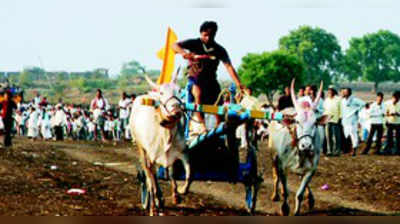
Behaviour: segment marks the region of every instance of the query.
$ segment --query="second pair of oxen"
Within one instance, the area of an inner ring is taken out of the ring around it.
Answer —
[[[307,194],[309,209],[313,209],[315,200],[309,184],[313,176],[317,170],[324,137],[324,132],[322,126],[328,121],[328,116],[317,117],[316,108],[320,100],[323,88],[322,81],[320,88],[314,101],[310,98],[302,99],[297,99],[294,91],[295,79],[291,84],[291,96],[295,111],[287,110],[283,112],[287,118],[282,123],[271,122],[269,128],[269,140],[268,145],[273,153],[273,168],[274,190],[271,199],[278,202],[280,198],[278,191],[281,183],[281,193],[283,198],[283,202],[281,206],[281,211],[282,215],[288,215],[290,211],[288,200],[288,194],[287,171],[290,170],[294,173],[301,176],[301,183],[296,194],[294,215],[299,215],[302,201],[306,192]]]

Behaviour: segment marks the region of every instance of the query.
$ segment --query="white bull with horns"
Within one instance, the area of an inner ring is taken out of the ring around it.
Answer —
[[[323,86],[322,82],[316,98],[312,103],[312,101],[298,102],[294,90],[295,79],[291,85],[291,95],[293,103],[295,107],[295,114],[287,115],[288,119],[281,124],[276,122],[271,122],[269,129],[269,146],[274,154],[273,161],[273,167],[274,189],[271,200],[276,201],[280,200],[278,192],[280,182],[282,185],[282,191],[283,202],[281,208],[282,215],[288,215],[290,210],[288,202],[287,170],[289,169],[293,172],[301,176],[301,183],[296,195],[296,205],[294,214],[299,216],[301,204],[303,200],[305,191],[307,191],[307,197],[310,209],[312,209],[315,201],[311,190],[309,184],[317,169],[318,164],[323,143],[323,131],[317,126],[325,123],[327,120],[327,116],[317,117],[315,110],[321,97]]]
[[[187,193],[190,183],[190,167],[187,155],[183,152],[185,148],[184,128],[181,122],[183,114],[182,104],[177,96],[178,90],[175,77],[173,82],[167,84],[157,85],[146,76],[147,81],[153,89],[149,94],[140,96],[136,99],[132,107],[132,111],[129,124],[131,129],[131,133],[135,138],[140,155],[143,169],[146,179],[146,185],[150,195],[150,215],[158,215],[161,203],[162,197],[154,171],[156,164],[160,165],[168,169],[171,180],[173,199],[176,204],[178,200],[178,193],[183,194]],[[172,168],[175,161],[181,160],[185,169],[186,177],[186,181],[185,185],[178,189],[177,184],[173,177],[173,172]],[[154,104],[144,103],[150,101]]]

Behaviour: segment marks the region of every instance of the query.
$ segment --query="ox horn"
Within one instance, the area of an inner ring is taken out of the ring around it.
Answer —
[[[181,66],[179,66],[176,72],[176,74],[175,72],[172,78],[172,83],[177,83],[178,77],[180,72]]]
[[[298,107],[297,100],[294,88],[295,86],[295,78],[294,78],[291,83],[290,90],[290,91],[292,102],[297,112]]]
[[[323,81],[321,81],[320,87],[315,100],[314,103],[314,109],[317,107],[319,102],[322,95],[323,87]]]
[[[145,79],[148,83],[152,89],[158,89],[158,85],[151,80],[148,76],[149,75],[145,75]]]

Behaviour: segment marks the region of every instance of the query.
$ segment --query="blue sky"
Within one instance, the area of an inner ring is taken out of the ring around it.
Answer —
[[[168,26],[172,27],[180,39],[197,37],[199,25],[205,20],[216,20],[220,28],[216,38],[229,52],[235,67],[240,65],[241,58],[249,52],[259,52],[277,49],[279,38],[302,25],[319,26],[336,35],[342,47],[346,49],[350,38],[384,29],[400,34],[400,1],[388,0],[365,0],[361,1],[327,0],[323,1],[303,0],[259,1],[255,0],[241,1],[236,0],[228,1],[219,0],[207,1],[170,0],[166,1],[131,1],[115,0],[111,1],[97,0],[67,0],[0,0],[0,70],[20,70],[25,66],[41,65],[39,57],[45,70],[85,71],[100,67],[109,68],[112,74],[118,73],[123,63],[135,58],[147,67],[156,69],[161,67],[161,63],[156,57],[156,53],[162,46],[165,40],[165,34]],[[221,78],[227,78],[226,73],[221,69]],[[183,60],[178,59],[177,64],[182,64]]]

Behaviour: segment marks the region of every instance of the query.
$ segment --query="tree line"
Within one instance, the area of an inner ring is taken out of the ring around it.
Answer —
[[[105,90],[116,88],[123,89],[127,88],[131,86],[140,84],[143,80],[143,75],[146,74],[151,77],[158,76],[160,72],[159,70],[148,70],[136,60],[133,60],[123,64],[122,68],[119,75],[115,76],[110,76],[108,69],[98,68],[91,71],[75,72],[57,71],[59,72],[47,71],[42,68],[36,66],[26,67],[20,72],[0,72],[1,82],[8,81],[10,85],[20,87],[24,89],[47,89],[51,94],[62,95],[65,89],[76,88],[85,93],[93,91],[99,88]]]
[[[349,48],[343,51],[337,39],[334,35],[319,27],[302,26],[279,39],[279,49],[271,52],[255,53],[250,53],[244,57],[238,71],[245,84],[253,89],[256,94],[261,93],[267,93],[270,98],[276,91],[281,90],[289,83],[292,78],[296,78],[300,82],[310,84],[317,84],[322,80],[326,85],[352,81],[374,82],[374,92],[378,89],[380,83],[390,81],[396,82],[400,81],[400,36],[388,30],[381,30],[375,33],[367,34],[361,37],[352,37],[349,43]]]
[[[380,83],[388,81],[396,82],[400,81],[400,36],[388,30],[382,30],[359,37],[350,38],[349,48],[344,51],[339,44],[335,35],[319,27],[301,26],[297,29],[293,30],[287,35],[280,38],[278,49],[270,52],[250,53],[243,57],[238,72],[245,85],[251,87],[256,94],[265,93],[270,97],[277,91],[282,89],[295,77],[298,83],[317,84],[322,80],[326,85],[352,81],[373,82],[374,86],[373,91],[377,90]],[[48,72],[39,67],[29,67],[20,72],[8,75],[8,80],[13,84],[26,88],[44,87],[49,88],[54,92],[60,94],[67,87],[75,87],[85,92],[91,91],[98,88],[107,89],[118,87],[118,89],[125,89],[142,83],[144,73],[156,78],[159,74],[160,70],[147,70],[139,61],[133,60],[123,64],[119,75],[111,77],[106,69],[99,68],[92,71],[80,72]]]

